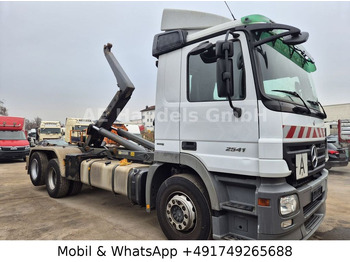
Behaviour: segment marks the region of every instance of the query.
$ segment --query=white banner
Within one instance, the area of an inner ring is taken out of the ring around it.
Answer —
[[[200,261],[202,262],[220,259],[220,262],[227,261],[269,261],[267,262],[276,261],[280,262],[285,261],[333,261],[336,259],[337,262],[348,261],[348,253],[349,241],[96,241],[0,241],[0,257],[1,261],[35,261],[35,262],[78,261],[86,262],[91,261],[138,261],[143,262],[172,261],[176,262],[191,261]]]

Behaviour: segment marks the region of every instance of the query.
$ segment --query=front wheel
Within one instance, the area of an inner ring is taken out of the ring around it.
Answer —
[[[59,167],[58,160],[56,159],[51,159],[48,164],[48,169],[45,181],[46,185],[46,188],[49,195],[54,198],[58,198],[66,196],[68,193],[69,188],[70,184],[70,181],[66,179],[67,178],[61,176],[61,173]]]
[[[207,193],[204,186],[201,181],[197,178],[188,174],[180,174],[171,177],[164,181],[159,190],[157,196],[156,206],[158,219],[160,225],[165,235],[168,239],[181,240],[203,240],[211,238],[211,213]]]

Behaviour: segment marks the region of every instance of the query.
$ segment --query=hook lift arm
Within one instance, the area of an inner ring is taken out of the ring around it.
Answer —
[[[92,125],[90,125],[87,132],[88,134],[86,145],[90,147],[101,147],[103,140],[106,135],[106,131],[111,133],[110,131],[112,125],[117,118],[120,113],[128,102],[135,88],[133,84],[111,51],[112,44],[108,43],[108,44],[104,46],[104,53],[107,60],[116,78],[119,91],[115,95],[104,112],[96,123]]]

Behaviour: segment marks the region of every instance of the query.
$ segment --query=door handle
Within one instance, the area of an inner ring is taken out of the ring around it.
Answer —
[[[182,144],[182,148],[183,150],[187,150],[196,151],[197,150],[197,146],[196,142],[187,141],[183,141]]]

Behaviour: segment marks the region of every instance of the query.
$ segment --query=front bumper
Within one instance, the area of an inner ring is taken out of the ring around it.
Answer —
[[[252,185],[246,186],[243,183],[236,187],[235,193],[245,194],[249,190],[253,196],[246,195],[238,206],[231,201],[221,204],[225,212],[220,211],[218,215],[212,216],[213,226],[213,238],[218,239],[229,239],[233,238],[240,239],[288,240],[307,239],[317,230],[325,216],[326,207],[325,203],[327,196],[327,187],[328,171],[323,169],[318,178],[307,183],[297,188],[290,185],[283,179],[261,179],[260,183],[256,183],[255,189]],[[280,215],[279,204],[280,198],[292,194],[298,195],[299,203],[299,210],[292,215],[284,216]],[[258,206],[257,203],[258,198],[270,199],[270,206]],[[292,221],[291,225],[285,228],[281,227],[283,221]],[[226,186],[229,195],[232,190],[232,182]],[[247,187],[239,192],[241,187]]]
[[[279,206],[277,205],[269,212],[262,207],[259,207],[260,210],[261,224],[260,232],[258,234],[258,239],[308,239],[317,229],[319,227],[325,216],[326,209],[327,187],[328,171],[324,168],[321,172],[321,176],[314,180],[296,189],[282,193],[272,193],[272,198],[275,203],[278,203],[281,196],[293,194],[294,193],[298,195],[299,201],[299,209],[296,213],[286,217],[279,216]],[[292,226],[285,228],[281,227],[281,223],[288,220],[292,220]],[[263,219],[268,216],[272,217],[273,224],[267,219]]]
[[[5,151],[0,151],[0,159],[23,159],[28,155],[29,155],[30,150],[29,149],[27,150],[23,150]]]

